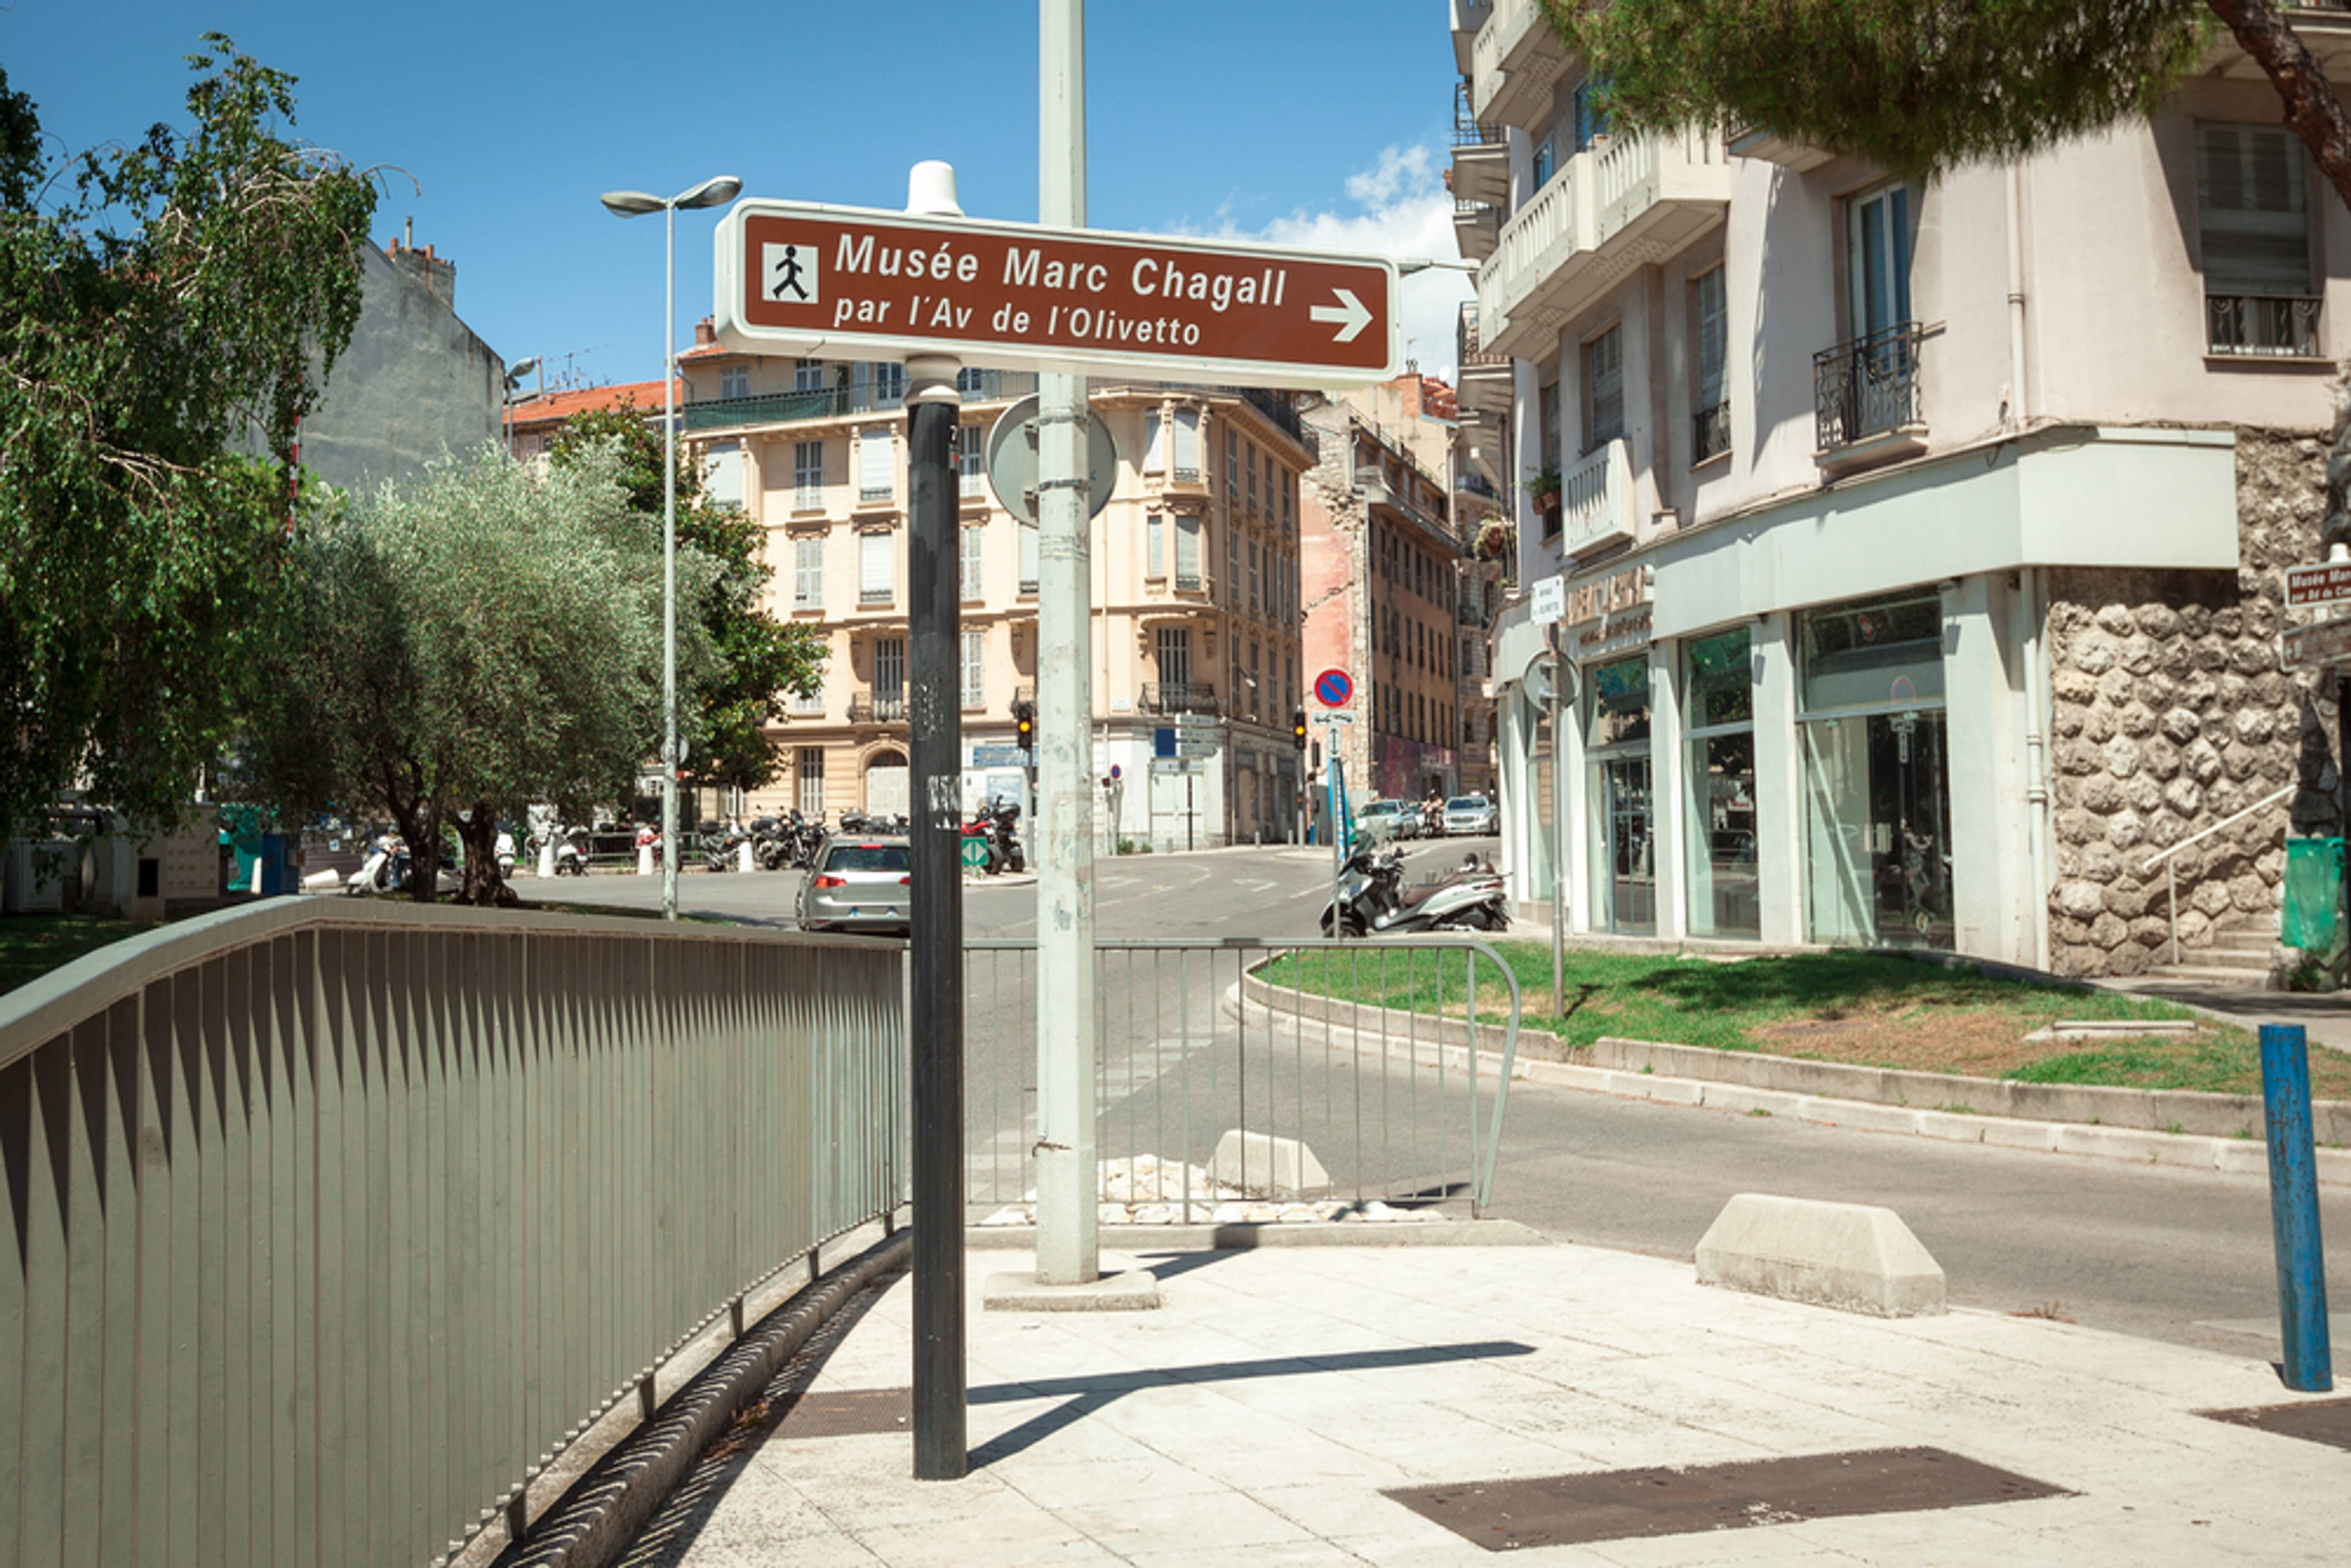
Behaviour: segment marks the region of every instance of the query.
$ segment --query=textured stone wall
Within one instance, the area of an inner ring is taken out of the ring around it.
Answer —
[[[2302,786],[2289,802],[2294,833],[2335,831],[2331,684],[2322,701],[2311,673],[2279,671],[2283,568],[2316,559],[2325,444],[2312,436],[2241,430],[2237,455],[2241,568],[2234,573],[2069,569],[2051,572],[2048,642],[2053,698],[2050,753],[2057,876],[2050,895],[2053,967],[2064,975],[2133,974],[2168,956],[2166,873],[2143,870],[2146,860],[2292,782]],[[2274,932],[2283,867],[2279,813],[2270,810],[2174,856],[2182,949],[2209,946],[2217,931],[2237,926]]]

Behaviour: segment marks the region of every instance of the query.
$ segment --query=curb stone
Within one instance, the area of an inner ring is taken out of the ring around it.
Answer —
[[[2048,1087],[1951,1075],[1896,1071],[1703,1048],[1602,1039],[1587,1054],[1612,1059],[1604,1066],[1518,1055],[1512,1076],[1531,1082],[1656,1103],[1778,1116],[1862,1130],[2240,1175],[2267,1174],[2265,1140],[2186,1130],[2190,1115],[2210,1125],[2215,1108],[2240,1125],[2258,1130],[2263,1122],[2262,1102],[2247,1097],[2179,1092],[2065,1088],[2082,1105],[2117,1112],[2116,1123],[1942,1110],[1981,1092]],[[1468,1041],[1468,1028],[1459,1020],[1363,1006],[1350,1015],[1383,1029],[1401,1022],[1459,1056]],[[1667,1062],[1687,1069],[1719,1068],[1744,1075],[1782,1065],[1798,1070],[1805,1085],[1850,1086],[1849,1097],[1663,1071]],[[1314,998],[1244,975],[1239,1002],[1312,1019]],[[2314,1151],[2317,1182],[2351,1187],[2351,1147],[2321,1145]],[[2351,1101],[2313,1103],[2313,1122],[2320,1136],[2351,1134]],[[1939,1097],[1937,1108],[1912,1108],[1899,1098],[1911,1086]],[[1479,1045],[1480,1067],[1499,1071],[1500,1053]],[[1501,1025],[1482,1024],[1480,1037],[1499,1037]]]

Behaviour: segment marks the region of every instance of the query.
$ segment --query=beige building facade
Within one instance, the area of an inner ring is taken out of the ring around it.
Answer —
[[[1300,693],[1298,479],[1311,459],[1288,393],[1097,382],[1091,398],[1118,452],[1116,487],[1092,525],[1092,752],[1102,846],[1170,849],[1290,839],[1299,831],[1301,767],[1290,728]],[[906,427],[903,366],[741,356],[705,340],[683,358],[684,438],[705,466],[714,500],[744,507],[767,531],[771,613],[821,629],[831,648],[822,691],[792,700],[774,733],[784,765],[778,783],[747,801],[750,811],[904,813],[907,798]],[[967,370],[956,452],[961,471],[960,565],[965,808],[1008,796],[1029,805],[1029,758],[1017,745],[1015,706],[1034,701],[1040,656],[1036,612],[1038,533],[998,503],[984,475],[984,445],[994,421],[1035,386],[1027,374]]]
[[[2351,290],[2351,219],[2283,125],[2276,93],[2230,42],[2152,118],[2012,165],[1966,167],[1923,184],[1760,129],[1612,135],[1587,77],[1528,0],[1455,1],[1452,42],[1463,81],[1453,174],[1462,254],[1480,267],[1460,338],[1462,416],[1516,522],[1519,582],[1561,579],[1567,621],[1541,628],[1521,596],[1492,629],[1508,859],[1516,897],[1548,901],[1555,874],[1575,930],[1676,938],[1933,946],[2074,973],[2126,973],[2275,928],[2287,835],[2335,830],[2331,683],[2280,664],[2283,567],[2315,558],[2324,442]],[[2351,17],[2304,9],[2293,21],[2340,79],[2351,77]],[[1538,695],[1555,667],[1562,722]]]

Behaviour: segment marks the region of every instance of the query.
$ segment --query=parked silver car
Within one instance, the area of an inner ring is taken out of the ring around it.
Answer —
[[[904,836],[859,836],[829,839],[815,855],[800,888],[796,913],[800,929],[807,931],[837,931],[904,936],[911,930],[911,848]]]
[[[1365,804],[1357,814],[1357,826],[1360,832],[1388,841],[1419,837],[1421,826],[1419,810],[1401,800],[1379,799]]]
[[[1443,816],[1446,836],[1489,835],[1498,831],[1498,811],[1492,801],[1484,794],[1473,794],[1452,798],[1446,802]]]

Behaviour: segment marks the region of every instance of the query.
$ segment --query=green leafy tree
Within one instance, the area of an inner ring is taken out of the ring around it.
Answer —
[[[254,722],[246,753],[258,792],[296,811],[386,815],[397,825],[417,862],[415,897],[431,899],[445,828],[465,844],[465,901],[504,901],[494,853],[497,821],[549,800],[570,817],[632,793],[637,764],[657,747],[660,731],[661,583],[659,543],[630,504],[616,443],[590,443],[544,477],[510,463],[496,445],[434,465],[415,479],[352,498],[297,540],[287,604],[255,669]],[[679,551],[680,603],[697,609],[714,588],[718,568],[697,550]],[[698,617],[680,624],[680,671],[696,681],[708,677],[715,655]]]
[[[770,571],[764,559],[764,530],[737,509],[711,505],[704,495],[700,475],[681,450],[675,480],[679,549],[695,549],[718,564],[716,590],[703,607],[703,624],[717,655],[711,677],[681,695],[681,728],[690,740],[690,772],[725,787],[748,790],[768,785],[778,773],[778,751],[765,727],[779,716],[786,695],[820,690],[827,653],[826,638],[817,628],[778,622],[761,607]],[[559,468],[600,443],[618,443],[623,482],[634,507],[655,525],[655,551],[664,504],[663,443],[659,430],[631,406],[574,414],[557,434],[549,456]]]
[[[152,127],[141,141],[51,162],[32,100],[0,79],[0,829],[15,830],[75,787],[144,822],[168,822],[185,813],[196,778],[231,729],[228,674],[243,662],[285,563],[293,486],[285,455],[355,325],[361,301],[358,246],[366,243],[375,188],[334,154],[291,141],[294,78],[258,65],[219,35],[205,35],[186,102],[192,128]]]
[[[1541,0],[1553,30],[1607,82],[1607,112],[1631,129],[1661,129],[1728,118],[1837,151],[1860,153],[1893,172],[1918,178],[1956,164],[2020,156],[2150,113],[2200,59],[2222,24],[2273,80],[2291,125],[2343,199],[2351,204],[2351,120],[2310,51],[2270,0],[1962,0],[1926,5],[1893,0]]]

